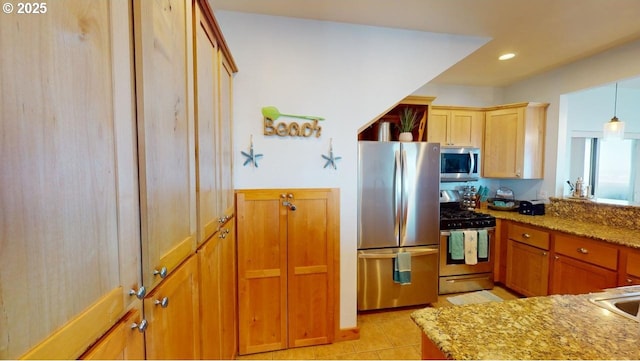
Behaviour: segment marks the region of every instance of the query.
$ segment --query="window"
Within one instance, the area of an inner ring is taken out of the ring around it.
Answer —
[[[640,176],[638,176],[638,166],[640,159],[640,141],[632,139],[627,139],[620,141],[606,141],[596,138],[585,138],[583,152],[584,160],[582,168],[578,175],[584,179],[586,184],[591,184],[591,193],[597,198],[635,202],[640,202]]]

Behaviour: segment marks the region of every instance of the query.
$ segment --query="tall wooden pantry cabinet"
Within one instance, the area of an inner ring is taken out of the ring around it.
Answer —
[[[75,358],[202,358],[202,345],[210,342],[202,337],[202,295],[211,285],[202,282],[199,248],[225,234],[219,261],[234,267],[233,194],[230,134],[231,130],[232,78],[237,69],[206,0],[166,0],[161,2],[141,0],[58,0],[39,7],[39,14],[4,14],[0,27],[0,49],[4,55],[0,67],[0,159],[4,167],[0,175],[0,263],[0,358],[70,359]],[[206,277],[220,280],[221,299],[206,307],[229,307],[235,313],[235,278],[212,271]],[[236,355],[235,320],[224,319],[209,337],[235,336],[220,357],[232,358]],[[207,57],[197,57],[196,21],[208,26],[212,46]],[[197,138],[199,121],[208,126],[209,137]],[[195,110],[210,108],[201,114]]]

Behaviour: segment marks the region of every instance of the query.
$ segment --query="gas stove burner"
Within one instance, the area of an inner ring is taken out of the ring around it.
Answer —
[[[458,207],[441,207],[440,216],[440,229],[445,230],[474,229],[495,227],[496,224],[495,217],[488,214],[467,210],[461,209]]]

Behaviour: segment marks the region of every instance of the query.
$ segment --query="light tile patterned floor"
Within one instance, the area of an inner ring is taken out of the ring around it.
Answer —
[[[410,318],[410,314],[417,309],[423,308],[424,306],[360,313],[357,320],[360,331],[360,339],[351,341],[338,342],[333,344],[289,349],[244,356],[239,356],[238,360],[329,360],[333,359],[366,360],[420,360],[420,353],[421,332]],[[496,286],[491,292],[505,300],[518,298],[518,296],[501,287]],[[445,299],[453,295],[442,295],[431,307],[440,307],[453,305]]]

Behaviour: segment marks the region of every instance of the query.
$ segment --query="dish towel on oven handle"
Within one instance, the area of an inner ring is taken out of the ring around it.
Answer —
[[[402,285],[406,285],[411,284],[411,254],[408,252],[398,252],[394,258],[394,262],[393,278],[394,282]]]
[[[460,231],[451,231],[449,238],[449,251],[452,260],[464,260],[464,242],[463,233]]]
[[[478,257],[478,248],[477,231],[463,231],[464,237],[464,254],[465,264],[470,265],[475,265],[479,262],[477,261]]]
[[[484,259],[488,258],[488,234],[487,230],[479,230],[477,235],[478,239],[477,241],[478,243],[478,258],[484,258]]]

